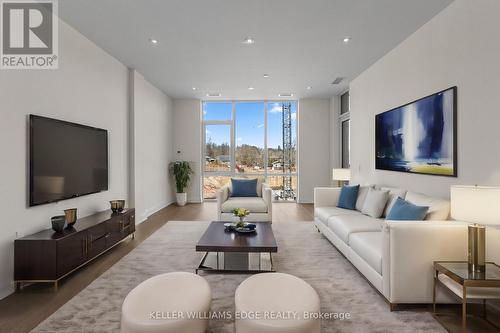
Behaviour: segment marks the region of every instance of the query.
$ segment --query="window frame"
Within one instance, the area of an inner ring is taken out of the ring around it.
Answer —
[[[339,159],[341,168],[350,168],[351,155],[350,154],[350,149],[349,150],[349,165],[347,166],[344,165],[344,151],[343,146],[344,148],[343,135],[343,126],[342,126],[345,121],[349,121],[349,147],[350,147],[351,135],[351,126],[350,117],[351,119],[350,111],[351,113],[350,104],[350,92],[348,88],[347,90],[343,91],[339,96],[339,104],[338,123],[339,133],[338,135],[340,147],[339,152],[340,154]],[[348,99],[348,109],[344,112],[342,112],[342,96],[345,96],[347,93]]]
[[[263,100],[202,100],[200,109],[202,133],[201,140],[202,149],[201,188],[201,195],[202,201],[213,201],[216,199],[208,199],[204,198],[204,187],[205,177],[215,176],[236,177],[248,177],[250,176],[263,177],[267,183],[268,177],[280,177],[287,176],[296,177],[297,182],[295,197],[298,198],[299,188],[299,163],[298,159],[299,153],[299,141],[298,137],[299,129],[299,124],[298,122],[300,109],[298,100],[290,99],[285,100],[281,99],[277,100],[270,100],[267,99]],[[254,173],[235,173],[236,159],[236,123],[237,119],[236,104],[240,103],[264,103],[264,161],[265,167],[262,172]],[[296,104],[296,111],[297,117],[295,129],[296,146],[295,151],[295,172],[285,173],[268,173],[268,103],[284,103],[286,102],[292,102]],[[229,171],[205,171],[206,143],[206,125],[230,125],[230,160],[231,166]],[[203,110],[205,103],[232,103],[232,118],[229,120],[204,120]],[[293,202],[291,201],[282,201],[285,202]]]

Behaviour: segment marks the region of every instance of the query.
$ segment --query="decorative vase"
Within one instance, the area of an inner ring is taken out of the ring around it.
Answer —
[[[57,232],[62,232],[66,226],[66,219],[65,215],[60,215],[58,216],[51,217],[52,229]]]
[[[110,201],[110,204],[112,212],[115,213],[123,211],[125,204],[125,200],[114,200]]]
[[[187,193],[176,193],[176,197],[177,205],[180,206],[185,206],[187,202]]]
[[[76,223],[77,219],[77,208],[70,208],[72,209],[68,209],[64,210],[66,223],[67,223],[67,227],[71,227],[72,226]]]

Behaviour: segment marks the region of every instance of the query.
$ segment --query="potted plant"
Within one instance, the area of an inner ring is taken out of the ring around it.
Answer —
[[[170,173],[174,176],[176,184],[176,195],[177,205],[182,206],[186,205],[187,199],[187,194],[185,191],[190,180],[191,174],[194,174],[188,161],[177,161],[170,164]]]
[[[239,222],[236,223],[236,227],[243,228],[241,227],[245,227],[245,225],[244,218],[250,214],[250,211],[244,208],[237,208],[233,210],[233,214],[234,216],[239,218]]]

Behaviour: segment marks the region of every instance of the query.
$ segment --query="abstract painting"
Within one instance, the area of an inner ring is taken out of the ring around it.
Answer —
[[[456,177],[457,173],[456,138],[456,104],[457,88],[453,87],[380,114],[376,115],[376,169]]]

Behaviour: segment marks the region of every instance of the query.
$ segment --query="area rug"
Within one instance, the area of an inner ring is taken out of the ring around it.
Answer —
[[[427,312],[419,311],[404,311],[390,312],[388,304],[383,298],[337,250],[317,231],[311,222],[291,222],[289,223],[274,223],[273,227],[279,248],[273,259],[277,271],[294,275],[303,279],[313,286],[320,296],[322,311],[326,313],[349,314],[349,318],[326,320],[322,321],[322,332],[445,332],[441,325]],[[119,332],[122,302],[129,291],[141,282],[152,276],[166,272],[181,271],[193,272],[202,255],[194,251],[195,245],[209,223],[203,222],[170,221],[152,235],[33,330],[35,332]],[[212,311],[234,311],[234,293],[237,287],[249,275],[231,274],[202,274],[211,286],[213,294]],[[210,332],[234,333],[233,320],[210,320]]]

